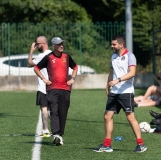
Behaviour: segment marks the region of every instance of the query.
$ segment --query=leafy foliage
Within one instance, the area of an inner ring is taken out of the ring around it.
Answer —
[[[72,22],[85,21],[90,21],[90,19],[86,11],[86,10],[70,0],[60,0],[62,1],[56,0],[44,0],[46,1],[40,0],[13,0],[15,1],[9,0],[1,0],[0,3],[0,23],[5,22],[15,23],[20,22],[31,22],[35,23],[44,22],[49,22],[53,23],[58,22],[63,22],[63,23],[68,21]]]
[[[105,33],[104,28],[100,28],[99,32],[97,31],[97,27],[92,25],[92,23],[101,22],[107,22],[111,21],[113,23],[117,21],[125,21],[125,1],[119,0],[90,0],[86,1],[78,0],[29,0],[0,0],[0,23],[5,22],[10,23],[12,28],[14,28],[10,34],[10,37],[12,41],[11,48],[13,54],[20,53],[26,53],[30,45],[31,41],[41,34],[46,35],[49,40],[54,36],[60,36],[67,40],[65,46],[66,44],[67,51],[73,51],[69,53],[74,55],[78,63],[84,63],[93,67],[99,72],[102,71],[100,63],[105,64],[104,59],[109,57],[110,49],[105,46],[110,43],[110,39],[113,34],[119,33],[123,33],[122,31],[118,32],[114,32],[111,30]],[[134,53],[136,54],[139,63],[143,69],[142,72],[149,64],[151,67],[152,55],[151,57],[152,47],[152,27],[155,31],[160,29],[161,19],[161,0],[132,0],[133,26]],[[9,37],[6,36],[7,32],[6,30],[7,24],[2,24],[1,27],[2,30],[1,35],[4,41],[0,45],[2,45],[0,52],[0,56],[4,54],[8,48],[7,43]],[[160,54],[161,52],[161,34],[157,31],[154,38],[155,53]],[[82,23],[88,23],[90,27],[86,26],[86,27],[81,26]],[[149,57],[144,62],[140,61],[146,56]],[[13,39],[20,39],[24,38],[24,40],[20,42]],[[99,55],[102,60],[97,61],[97,55]],[[116,24],[115,28],[116,30],[120,27]],[[45,27],[47,23],[49,27]],[[105,57],[105,53],[109,53]],[[81,37],[76,37],[81,34]],[[91,58],[92,53],[93,53],[93,57]],[[18,25],[18,29],[15,27]],[[103,37],[109,37],[104,39]]]

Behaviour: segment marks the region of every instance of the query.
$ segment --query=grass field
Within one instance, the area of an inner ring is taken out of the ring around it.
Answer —
[[[69,110],[64,138],[64,146],[52,146],[52,137],[42,139],[41,156],[41,160],[102,160],[106,159],[111,160],[150,160],[160,160],[161,136],[160,134],[150,133],[146,133],[142,134],[145,143],[148,148],[147,152],[141,153],[134,153],[133,151],[136,146],[135,138],[128,122],[125,117],[124,112],[114,116],[115,125],[114,126],[113,138],[120,135],[124,137],[124,142],[115,142],[113,139],[112,146],[115,152],[109,153],[96,153],[91,150],[103,142],[104,134],[104,127],[103,114],[105,109],[106,99],[105,90],[73,90],[71,96],[71,104]],[[0,131],[0,160],[32,160],[32,149],[35,143],[35,135],[39,112],[39,107],[35,105],[35,100],[36,92],[0,92]],[[157,112],[161,112],[160,108],[154,107],[149,107],[145,108],[135,108],[135,114],[139,123],[143,121],[151,122],[152,118],[149,113],[149,110],[153,110]],[[145,90],[136,89],[136,94],[143,94]]]

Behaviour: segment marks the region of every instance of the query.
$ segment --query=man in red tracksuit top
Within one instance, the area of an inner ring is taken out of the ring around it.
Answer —
[[[59,37],[54,37],[51,42],[54,50],[49,54],[44,57],[34,68],[35,73],[39,76],[46,85],[47,94],[47,98],[49,102],[50,112],[51,130],[54,138],[53,143],[57,145],[63,145],[63,140],[62,136],[64,133],[65,126],[68,109],[70,105],[70,96],[72,84],[74,83],[77,73],[78,67],[76,63],[74,61],[69,54],[64,53],[64,51],[63,40]],[[49,80],[48,80],[42,75],[40,71],[43,68],[47,68],[48,76],[49,76]],[[69,67],[73,70],[72,74],[71,79],[68,79],[68,73]]]

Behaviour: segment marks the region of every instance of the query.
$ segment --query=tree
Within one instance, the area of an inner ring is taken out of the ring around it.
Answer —
[[[53,22],[51,23],[60,22],[67,22],[91,21],[85,9],[74,2],[70,0],[60,0],[62,1],[56,0],[8,0],[1,0],[0,3],[0,23],[5,22],[15,23],[22,22],[30,22],[34,23],[47,22]]]

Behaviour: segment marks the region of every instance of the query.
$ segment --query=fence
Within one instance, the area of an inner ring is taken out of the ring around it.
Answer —
[[[0,26],[0,69],[1,67],[0,75],[15,75],[19,74],[24,75],[30,75],[34,74],[32,69],[27,67],[27,54],[29,51],[32,42],[35,41],[35,38],[41,35],[45,35],[49,40],[49,44],[51,44],[51,40],[54,36],[58,36],[62,37],[65,41],[65,52],[69,53],[73,58],[80,66],[80,73],[89,73],[88,70],[84,71],[82,66],[87,66],[93,69],[97,73],[108,73],[109,71],[110,61],[109,61],[112,51],[110,45],[112,36],[117,34],[121,34],[125,35],[125,26],[124,22],[99,22],[95,23],[78,23],[56,24],[47,24],[39,23],[41,24],[17,23],[19,24],[11,23],[2,23]],[[137,72],[142,73],[152,72],[152,46],[151,25],[147,25],[147,29],[145,30],[146,27],[140,27],[141,24],[137,24],[134,29],[133,41],[133,51],[137,59],[138,65]],[[144,41],[145,37],[149,41]]]

